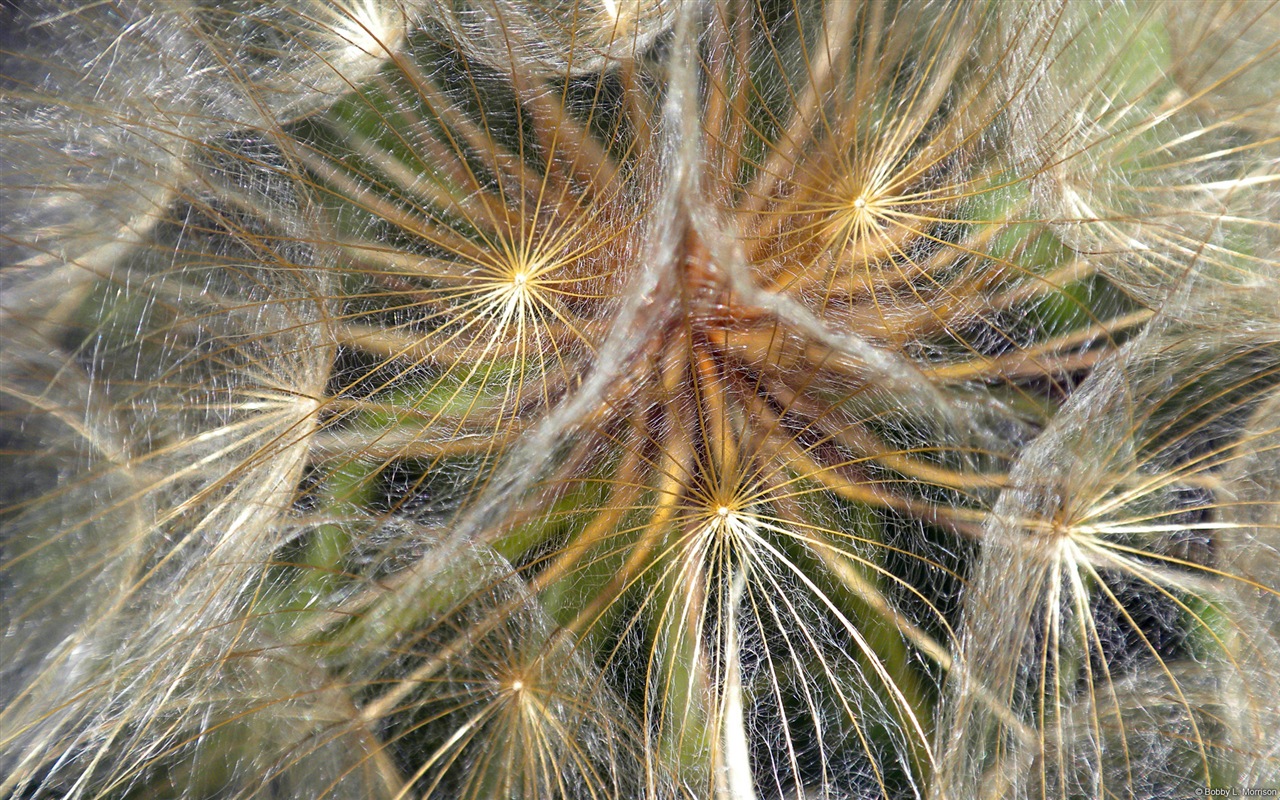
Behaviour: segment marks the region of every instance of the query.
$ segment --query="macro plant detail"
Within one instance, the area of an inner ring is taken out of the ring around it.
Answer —
[[[1280,788],[1280,564],[1277,560],[1277,378],[1280,374],[1280,9],[1272,3],[557,0],[45,3],[0,7],[0,656],[0,794],[6,797],[764,798],[1181,797],[1216,788]]]

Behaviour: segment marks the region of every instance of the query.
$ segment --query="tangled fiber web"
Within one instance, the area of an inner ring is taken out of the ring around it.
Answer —
[[[821,0],[38,0],[0,4],[0,796],[10,798],[841,798],[1175,798],[1280,785],[1280,7],[1272,2]]]

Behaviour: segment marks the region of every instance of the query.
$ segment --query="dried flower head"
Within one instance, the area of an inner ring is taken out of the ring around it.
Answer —
[[[1274,452],[1280,363],[1279,15],[1274,5],[1094,2],[472,0],[433,5],[373,0],[46,2],[0,10],[0,161],[0,795],[15,797],[756,798],[1165,797],[1280,782],[1280,641]]]

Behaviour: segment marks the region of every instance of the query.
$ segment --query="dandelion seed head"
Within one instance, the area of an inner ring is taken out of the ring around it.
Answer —
[[[3,271],[0,371],[0,729],[21,731],[0,750],[0,794],[228,796],[435,798],[1179,796],[1219,775],[1275,776],[1276,602],[1243,597],[1276,587],[1274,524],[1275,385],[1280,384],[1274,317],[1276,11],[1091,3],[801,2],[688,5],[678,0],[242,0],[185,4],[108,3],[122,23],[60,0],[42,0],[86,46],[44,48],[4,85],[28,111],[0,119],[1,207],[59,207],[0,230],[51,267]],[[1205,305],[1254,322],[1237,331],[1206,313],[1179,348],[1154,335],[1205,282],[1253,295],[1205,294]],[[58,227],[79,208],[120,207],[83,259]],[[56,163],[31,169],[44,140],[105,175],[114,161],[139,166],[77,183]],[[218,91],[154,109],[147,89],[189,74]],[[101,130],[156,131],[157,158],[142,143],[80,151]],[[252,101],[199,126],[168,120],[215,107],[213,97]],[[97,85],[101,98],[38,88]]]

